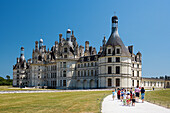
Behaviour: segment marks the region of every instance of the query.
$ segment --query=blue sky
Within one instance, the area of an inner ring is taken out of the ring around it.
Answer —
[[[119,33],[121,38],[126,46],[130,45],[134,45],[134,51],[136,54],[139,50],[142,54],[143,64],[143,70],[142,75],[146,77],[168,75],[170,75],[170,14],[170,10],[169,3],[170,5],[170,0],[144,0],[140,1],[134,0],[92,0],[64,0],[60,1],[54,0],[26,0],[0,0],[0,46],[1,50],[0,55],[0,76],[5,77],[8,73],[12,78],[12,67],[16,62],[16,58],[20,56],[20,48],[22,45],[25,49],[25,55],[26,59],[31,58],[34,45],[35,41],[43,37],[44,43],[49,49],[59,38],[58,34],[62,33],[65,37],[67,28],[73,30],[79,44],[84,46],[86,40],[90,41],[90,45],[96,47],[98,51],[102,41],[102,40],[105,35],[107,40],[111,31],[111,18],[115,12],[119,19]]]

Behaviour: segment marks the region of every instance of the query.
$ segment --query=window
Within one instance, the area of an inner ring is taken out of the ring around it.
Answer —
[[[93,66],[93,62],[92,61],[91,66]]]
[[[137,71],[137,77],[139,77],[139,71]]]
[[[60,71],[60,77],[62,77],[62,71]]]
[[[81,71],[81,76],[83,76],[83,71]]]
[[[78,71],[78,76],[80,76],[80,71]]]
[[[86,69],[84,72],[84,76],[86,76]]]
[[[93,70],[91,70],[91,76],[93,76]]]
[[[110,78],[108,78],[108,85],[109,87],[112,86],[112,79]]]
[[[110,65],[108,68],[108,74],[112,74],[112,67]]]
[[[62,62],[60,62],[60,67],[62,67]]]
[[[64,55],[64,58],[67,58],[67,55]]]
[[[132,80],[132,86],[134,86],[134,80]]]
[[[144,80],[144,87],[146,83]]]
[[[118,77],[116,80],[116,87],[119,87],[120,85],[120,79]]]
[[[84,67],[86,67],[86,63],[85,62]]]
[[[108,49],[108,54],[111,54],[111,49]]]
[[[112,58],[108,58],[108,62],[112,62]]]
[[[80,68],[80,64],[78,64],[78,68]]]
[[[63,71],[63,77],[66,77],[66,71]]]
[[[139,64],[137,64],[137,68],[139,68]]]
[[[139,86],[139,80],[137,80],[137,86]]]
[[[64,52],[67,52],[67,48],[64,48]]]
[[[62,86],[62,80],[60,80],[60,86]]]
[[[134,69],[132,72],[132,76],[134,77]]]
[[[120,54],[120,49],[117,49],[117,54]]]
[[[116,74],[120,74],[120,67],[118,66],[116,66]]]
[[[63,67],[66,68],[66,62],[63,62]]]
[[[63,80],[63,86],[66,86],[66,80]]]
[[[88,76],[90,76],[90,73],[88,69]]]
[[[116,62],[120,62],[120,57],[116,57]]]

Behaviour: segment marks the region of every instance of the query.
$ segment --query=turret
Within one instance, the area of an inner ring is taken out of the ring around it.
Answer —
[[[70,40],[71,42],[71,30],[69,29],[67,29],[66,36],[66,40],[69,41]]]
[[[42,49],[43,43],[43,39],[40,39],[39,42],[39,49]]]
[[[21,61],[24,61],[25,60],[24,53],[24,47],[21,47],[21,52],[20,57]]]
[[[118,17],[117,16],[113,16],[112,19],[112,32],[116,32],[114,31],[118,32]]]

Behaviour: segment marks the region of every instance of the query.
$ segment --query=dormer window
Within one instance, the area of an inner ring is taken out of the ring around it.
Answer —
[[[111,49],[108,49],[108,54],[111,54]]]
[[[116,49],[116,53],[119,54],[120,54],[120,49]]]
[[[64,55],[64,58],[67,58],[67,55]]]
[[[67,52],[67,48],[64,48],[64,52]]]

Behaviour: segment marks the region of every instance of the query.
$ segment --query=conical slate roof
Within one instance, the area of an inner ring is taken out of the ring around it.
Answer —
[[[117,46],[121,46],[121,56],[130,56],[130,54],[128,50],[123,43],[119,35],[117,29],[119,28],[114,28],[113,31],[110,36],[106,44],[106,48],[109,44],[110,45],[113,47]]]

